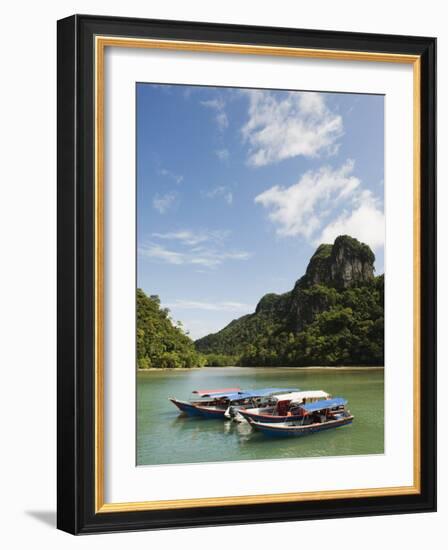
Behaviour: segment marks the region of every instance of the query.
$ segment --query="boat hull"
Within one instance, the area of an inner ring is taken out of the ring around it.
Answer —
[[[249,411],[241,410],[240,413],[246,420],[264,423],[282,423],[301,420],[302,416],[294,415],[287,416],[285,415],[280,416],[278,415],[263,414],[253,413]]]
[[[206,418],[212,418],[225,419],[225,409],[215,409],[208,407],[204,407],[196,404],[177,400],[171,397],[170,401],[182,412],[190,416],[194,416]]]
[[[293,426],[286,423],[281,424],[277,423],[263,423],[250,420],[249,421],[251,425],[254,429],[263,433],[266,435],[274,437],[299,437],[348,425],[353,422],[353,416],[349,416],[339,420],[335,420],[321,424],[311,424],[307,426]]]

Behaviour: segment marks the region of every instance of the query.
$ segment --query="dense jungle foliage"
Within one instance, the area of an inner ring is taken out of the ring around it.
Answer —
[[[368,246],[348,236],[339,236],[333,245],[321,245],[311,259],[305,274],[289,292],[279,295],[271,293],[264,296],[259,302],[254,313],[235,320],[217,333],[208,335],[194,342],[184,332],[180,324],[174,325],[169,316],[169,311],[160,307],[158,296],[146,296],[142,290],[137,290],[137,360],[139,368],[166,368],[239,365],[244,366],[293,366],[384,365],[384,275],[374,277],[374,255]]]
[[[139,369],[158,368],[188,368],[205,365],[206,361],[204,355],[196,351],[193,341],[185,334],[180,324],[174,325],[169,316],[169,311],[160,307],[160,300],[158,296],[147,296],[141,289],[137,289],[137,365]]]

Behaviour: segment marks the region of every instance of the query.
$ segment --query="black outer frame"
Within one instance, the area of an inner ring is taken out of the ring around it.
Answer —
[[[241,524],[436,511],[436,503],[436,168],[436,38],[261,27],[78,15],[58,21],[58,88],[57,92],[58,136],[58,272],[58,337],[57,459],[57,527],[73,534],[218,525]],[[302,502],[238,505],[170,510],[104,513],[94,514],[94,396],[94,44],[95,35],[184,40],[419,55],[421,59],[421,418],[421,494],[415,495],[356,498]]]

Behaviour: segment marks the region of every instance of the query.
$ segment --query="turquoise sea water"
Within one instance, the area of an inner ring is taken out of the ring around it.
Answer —
[[[371,370],[268,368],[250,368],[226,367],[185,370],[171,370],[139,372],[137,376],[137,465],[169,464],[326,456],[380,454],[384,452],[384,369]],[[167,398],[189,399],[192,389],[209,389],[221,387],[239,387],[243,389],[253,389],[265,387],[297,387],[303,390],[323,390],[335,396],[345,397],[348,401],[348,407],[355,417],[353,425],[300,438],[269,438],[258,432],[254,432],[247,423],[238,424],[234,422],[215,419],[210,420],[180,415],[178,410]]]

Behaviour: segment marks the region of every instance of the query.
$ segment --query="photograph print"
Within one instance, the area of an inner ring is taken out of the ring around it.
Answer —
[[[303,459],[384,453],[384,95],[310,91],[233,88],[141,82],[136,84],[137,287],[136,292],[137,466],[252,460]]]

